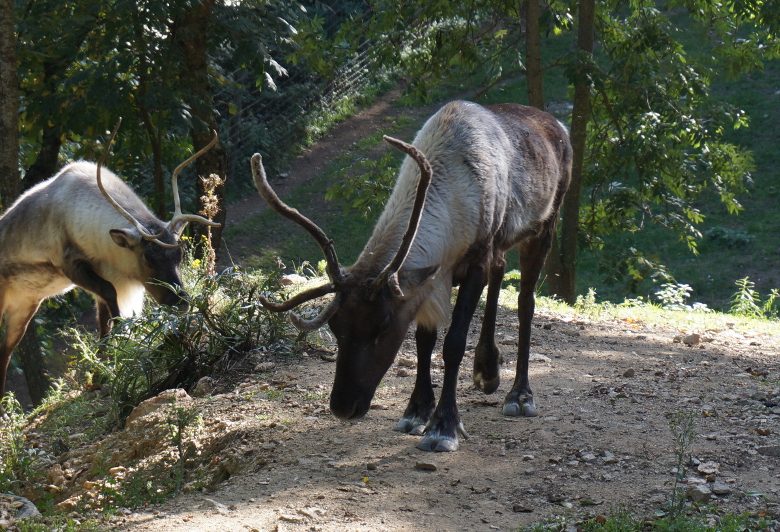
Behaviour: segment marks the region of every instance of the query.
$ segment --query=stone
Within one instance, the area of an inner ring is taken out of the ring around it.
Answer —
[[[702,463],[697,466],[697,471],[704,475],[711,475],[719,473],[719,463],[711,461],[706,462]]]
[[[414,358],[410,357],[399,357],[397,361],[398,366],[408,368],[416,368],[416,361]]]
[[[438,470],[437,465],[431,462],[423,462],[419,461],[421,462],[416,462],[415,467],[416,470],[432,472]]]
[[[296,274],[287,274],[282,276],[279,280],[280,285],[284,286],[288,286],[301,283],[306,282],[307,279],[303,276]]]
[[[255,364],[254,371],[257,372],[266,372],[271,370],[275,368],[276,364],[273,362],[263,362],[256,365]]]
[[[126,427],[130,428],[142,418],[168,405],[181,404],[188,404],[192,402],[192,398],[187,393],[184,389],[173,389],[164,391],[158,395],[142,402],[132,410],[126,421]]]
[[[214,392],[215,388],[215,382],[213,378],[208,376],[204,376],[199,379],[193,388],[191,392],[193,397],[206,397],[210,395]]]
[[[127,472],[127,468],[123,466],[116,466],[118,467],[113,467],[109,469],[109,473],[112,477],[117,478],[123,477]]]
[[[607,464],[614,464],[619,462],[619,460],[614,454],[609,451],[604,451],[602,454],[602,458],[604,463]]]
[[[580,459],[586,463],[590,463],[596,460],[596,457],[594,453],[590,452],[582,452],[584,453],[580,453]]]
[[[635,369],[631,368],[629,368],[623,373],[623,377],[627,378],[631,378],[635,377],[636,373]]]
[[[715,494],[721,496],[730,494],[732,492],[732,488],[724,482],[717,481],[712,484],[711,490]]]
[[[697,345],[701,343],[701,335],[694,333],[682,337],[682,343],[688,346],[693,346]]]
[[[532,362],[546,363],[550,363],[552,362],[551,358],[541,354],[535,353],[531,353],[529,357],[529,361]]]
[[[780,458],[780,445],[773,445],[771,446],[763,446],[756,449],[759,454],[776,458]]]
[[[701,503],[709,501],[712,495],[712,491],[706,485],[700,484],[696,484],[688,487],[686,494],[688,498],[694,502]]]

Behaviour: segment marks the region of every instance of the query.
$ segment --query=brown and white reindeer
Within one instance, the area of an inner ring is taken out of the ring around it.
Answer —
[[[159,220],[124,182],[114,174],[102,167],[115,134],[115,129],[102,160],[97,163],[79,161],[67,165],[54,176],[27,191],[0,217],[0,316],[5,322],[5,337],[0,348],[0,397],[4,391],[7,371],[13,351],[43,300],[68,291],[77,286],[93,293],[96,303],[100,336],[108,334],[111,318],[140,313],[145,289],[160,303],[187,308],[178,271],[182,256],[178,238],[188,222],[198,222],[213,226],[220,225],[196,215],[182,214],[177,186],[178,175],[183,169],[217,143],[217,136],[206,146],[178,166],[171,175],[176,213],[168,223]]]
[[[505,253],[514,246],[520,251],[519,338],[516,378],[503,404],[504,416],[536,416],[537,412],[527,373],[535,287],[551,244],[560,207],[570,180],[572,154],[567,129],[548,113],[517,104],[485,106],[457,100],[444,106],[424,124],[411,145],[385,136],[387,142],[407,153],[395,186],[369,240],[356,262],[346,269],[339,264],[332,240],[314,223],[282,202],[269,186],[259,153],[252,157],[253,178],[260,193],[275,210],[303,226],[315,238],[325,253],[330,282],[276,304],[264,298],[260,302],[273,311],[284,311],[331,292],[336,296],[315,319],[307,320],[292,314],[294,324],[309,331],[328,323],[336,339],[338,350],[335,379],[330,398],[330,408],[339,419],[359,418],[367,412],[379,382],[392,363],[411,323],[416,320],[417,376],[411,399],[395,430],[424,435],[417,448],[430,451],[456,451],[459,434],[466,437],[456,404],[457,375],[465,348],[470,321],[486,283],[489,289],[481,332],[476,350],[473,377],[476,387],[490,394],[499,387],[499,354],[494,338],[498,298],[505,267]],[[430,361],[438,330],[451,314],[451,323],[443,344],[444,380],[438,405],[435,401],[430,374]],[[455,306],[450,313],[451,288],[460,285]]]

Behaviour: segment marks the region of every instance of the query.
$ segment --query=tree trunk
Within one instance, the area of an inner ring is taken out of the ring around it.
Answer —
[[[527,14],[525,39],[526,43],[526,70],[529,105],[544,110],[543,79],[543,73],[541,55],[541,43],[539,23],[540,11],[539,0],[527,0],[526,13]]]
[[[209,32],[209,25],[215,0],[203,0],[186,12],[175,28],[174,38],[182,53],[183,69],[180,75],[181,84],[188,89],[189,102],[192,115],[191,133],[194,150],[198,150],[212,140],[212,131],[217,129],[216,117],[213,107],[213,98],[208,74],[207,39]],[[198,177],[207,177],[211,174],[216,174],[226,181],[227,158],[221,143],[218,144],[196,161],[196,168]],[[222,227],[211,229],[213,249],[219,254],[222,233],[226,216],[223,185],[216,190],[220,209],[215,219]],[[200,242],[202,236],[207,234],[207,228],[199,224],[193,224],[193,232],[196,242]],[[203,198],[206,193],[202,182],[199,178],[197,184],[198,197]]]
[[[16,198],[21,190],[18,159],[19,148],[18,129],[19,96],[17,72],[16,45],[14,17],[14,2],[10,0],[3,0],[0,9],[0,199],[5,210]],[[28,329],[27,333],[17,347],[16,351],[26,378],[30,394],[35,404],[41,401],[48,387],[48,380],[43,370],[42,355],[33,323]]]
[[[49,117],[48,116],[41,120],[43,131],[41,145],[35,160],[26,172],[23,184],[24,189],[27,189],[54,175],[59,166],[59,153],[62,143],[62,129],[59,124],[49,127],[47,123]]]
[[[578,55],[574,88],[574,103],[571,130],[571,140],[573,152],[572,180],[564,201],[561,237],[561,253],[562,267],[561,278],[562,298],[572,305],[576,297],[576,276],[579,209],[582,186],[583,170],[587,126],[590,118],[590,84],[589,73],[592,57],[594,38],[595,0],[581,0],[579,4],[577,45]]]
[[[18,106],[19,98],[17,72],[15,27],[13,13],[15,1],[10,0],[3,0],[0,15],[0,200],[3,210],[9,206],[18,194],[20,188],[18,166]]]

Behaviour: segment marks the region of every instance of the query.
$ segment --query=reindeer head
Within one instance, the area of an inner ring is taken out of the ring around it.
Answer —
[[[400,245],[393,258],[380,272],[362,273],[343,268],[338,261],[333,241],[312,221],[280,200],[268,183],[260,154],[255,154],[251,160],[254,180],[260,194],[274,210],[305,228],[319,244],[326,258],[329,283],[301,293],[279,304],[260,297],[261,303],[270,310],[280,312],[292,309],[305,302],[330,293],[335,293],[333,300],[313,319],[306,320],[295,314],[291,314],[291,320],[300,330],[315,330],[327,322],[336,338],[338,350],[335,378],[330,400],[331,412],[343,419],[361,417],[367,412],[379,382],[391,365],[419,306],[419,301],[414,296],[415,289],[436,274],[438,266],[414,270],[401,270],[418,228],[432,174],[431,167],[424,155],[414,147],[397,139],[385,136],[386,141],[411,156],[420,167],[421,175],[407,228]]]
[[[146,289],[158,303],[177,306],[186,309],[188,305],[179,274],[179,268],[182,258],[180,237],[188,222],[197,222],[212,227],[221,226],[201,216],[182,213],[177,182],[181,171],[213,147],[219,141],[215,130],[212,141],[176,167],[171,175],[175,209],[173,218],[165,224],[151,215],[142,222],[111,196],[104,186],[101,176],[101,169],[107,159],[110,149],[121,123],[120,119],[110,137],[106,151],[97,163],[96,176],[98,188],[109,203],[130,223],[132,227],[110,228],[109,233],[115,244],[132,252],[138,262],[137,269]]]

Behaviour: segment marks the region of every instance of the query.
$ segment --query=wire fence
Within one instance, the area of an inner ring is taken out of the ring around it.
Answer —
[[[378,79],[377,73],[381,70],[377,49],[367,39],[358,46],[356,52],[337,69],[329,79],[315,79],[309,71],[298,69],[287,75],[275,80],[276,88],[255,89],[253,74],[239,69],[225,75],[227,82],[215,96],[215,106],[221,113],[220,134],[226,152],[232,192],[237,193],[251,186],[251,181],[248,161],[252,153],[259,152],[263,155],[267,166],[278,175],[292,156],[304,146],[307,140],[314,136],[317,121],[335,112],[344,101],[364,93],[368,87]],[[339,25],[334,24],[323,31],[327,34]]]

